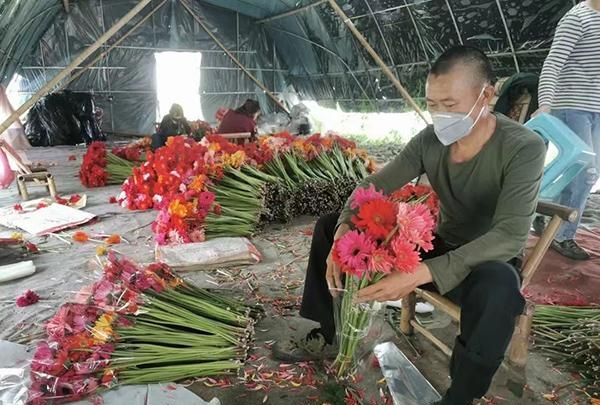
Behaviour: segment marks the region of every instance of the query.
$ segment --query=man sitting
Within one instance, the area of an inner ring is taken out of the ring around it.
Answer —
[[[485,54],[474,48],[459,46],[446,51],[433,65],[427,80],[426,96],[433,123],[411,140],[397,157],[380,171],[366,179],[361,187],[371,184],[387,193],[391,193],[422,174],[426,174],[440,201],[440,216],[434,251],[428,253],[414,274],[393,273],[377,283],[360,291],[357,298],[358,302],[399,300],[418,287],[436,290],[461,306],[461,331],[456,340],[450,366],[451,385],[441,403],[447,405],[465,405],[484,395],[502,361],[514,329],[516,317],[523,312],[525,302],[520,292],[520,277],[518,271],[518,258],[526,240],[535,211],[546,152],[544,141],[538,135],[504,116],[491,113],[488,106],[494,94],[492,66]],[[334,357],[337,350],[334,344],[335,330],[332,299],[343,286],[339,269],[334,265],[330,252],[333,242],[350,229],[351,211],[348,204],[340,215],[327,215],[317,221],[312,242],[300,315],[321,324],[302,339],[278,342],[274,349],[275,357],[288,361]]]

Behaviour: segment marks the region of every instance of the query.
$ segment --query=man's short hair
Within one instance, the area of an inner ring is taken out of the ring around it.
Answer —
[[[495,82],[495,77],[490,59],[480,49],[469,46],[455,46],[444,52],[434,63],[429,73],[436,76],[448,73],[459,64],[472,67],[481,78],[482,82],[491,84]]]

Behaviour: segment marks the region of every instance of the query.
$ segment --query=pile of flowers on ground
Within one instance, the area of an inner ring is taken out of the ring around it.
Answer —
[[[112,184],[114,185],[123,183],[131,174],[133,168],[139,164],[138,162],[125,159],[107,151],[106,146],[103,142],[96,141],[91,143],[87,150],[80,168],[79,176],[82,184],[87,187],[101,187]]]
[[[45,327],[47,338],[38,344],[31,365],[31,384],[28,403],[43,404],[76,400],[102,389],[108,389],[120,384],[145,384],[175,381],[189,378],[236,372],[243,364],[252,335],[254,322],[260,311],[235,300],[196,287],[183,281],[161,263],[142,267],[124,258],[119,258],[111,254],[100,280],[81,290],[72,302],[63,305]]]
[[[365,304],[354,304],[356,292],[381,280],[387,275],[397,271],[407,273],[413,272],[421,262],[420,252],[432,250],[438,203],[433,191],[427,187],[409,185],[387,197],[372,186],[356,190],[352,198],[351,207],[355,212],[351,219],[353,228],[335,242],[333,250],[333,259],[345,276],[345,285],[339,317],[339,328],[338,332],[340,348],[334,364],[340,377],[346,376],[352,367],[358,345],[368,332],[371,318],[377,303]]]
[[[221,236],[249,236],[264,223],[274,221],[286,222],[295,216],[304,214],[317,215],[339,210],[358,183],[374,170],[374,164],[363,151],[358,150],[354,143],[335,135],[322,136],[317,134],[307,138],[294,137],[286,133],[265,137],[245,145],[235,145],[216,135],[206,135],[200,143],[186,137],[170,137],[165,147],[147,154],[147,161],[132,171],[132,175],[124,182],[119,200],[122,206],[132,209],[156,209],[160,211],[153,227],[158,244],[183,243]]]

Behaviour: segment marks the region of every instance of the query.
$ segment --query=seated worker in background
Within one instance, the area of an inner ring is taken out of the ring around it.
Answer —
[[[427,79],[426,96],[433,123],[413,138],[392,162],[365,180],[361,187],[371,184],[386,193],[392,193],[420,175],[426,174],[440,201],[440,216],[433,251],[422,255],[424,260],[414,273],[393,272],[378,283],[358,291],[357,302],[399,300],[419,287],[437,291],[461,306],[460,334],[455,341],[450,367],[451,384],[440,405],[466,405],[485,395],[509,345],[518,315],[522,314],[525,302],[520,290],[519,257],[526,241],[536,208],[546,152],[545,143],[540,136],[502,115],[491,113],[488,106],[494,95],[492,66],[486,55],[476,48],[460,46],[446,51],[433,65]],[[286,362],[328,358],[336,355],[333,298],[344,287],[340,271],[334,264],[330,253],[333,242],[350,230],[350,219],[353,213],[348,203],[340,215],[327,215],[319,219],[315,227],[308,264],[300,315],[321,325],[302,338],[277,342],[273,349],[274,356]]]
[[[191,128],[187,120],[184,116],[183,108],[178,104],[174,103],[170,109],[169,114],[165,115],[161,122],[158,132],[153,135],[152,140],[152,150],[154,150],[165,145],[168,137],[179,135],[187,135],[191,133]]]
[[[246,133],[250,133],[253,137],[257,134],[256,120],[260,111],[260,107],[258,101],[248,99],[242,106],[235,110],[229,110],[223,118],[217,130],[217,134]]]

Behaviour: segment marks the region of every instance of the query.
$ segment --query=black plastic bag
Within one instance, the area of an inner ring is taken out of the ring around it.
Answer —
[[[47,95],[39,100],[29,111],[25,124],[25,133],[32,146],[76,145],[84,142],[88,144],[94,141],[102,141],[106,139],[100,128],[99,119],[92,95],[88,93],[75,93],[66,91]]]

